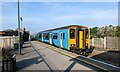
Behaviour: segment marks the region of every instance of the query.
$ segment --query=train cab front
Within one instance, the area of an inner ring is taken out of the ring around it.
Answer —
[[[90,46],[90,29],[86,27],[78,26],[80,27],[73,27],[69,28],[69,33],[68,31],[69,35],[68,33],[69,37],[69,42],[68,40],[69,44],[69,50],[71,50],[77,53],[86,55],[87,54],[91,53],[92,51],[91,47]]]
[[[80,52],[83,53],[84,53],[84,55],[92,53],[92,50],[90,46],[90,29],[86,27],[80,27],[82,28],[78,28],[77,32],[78,30],[77,35],[77,47],[78,47]]]
[[[69,35],[68,33],[69,37],[68,35],[69,39],[68,37],[69,41],[68,39],[69,45],[69,50],[75,52],[76,46],[76,27],[72,27],[68,29],[68,31]]]

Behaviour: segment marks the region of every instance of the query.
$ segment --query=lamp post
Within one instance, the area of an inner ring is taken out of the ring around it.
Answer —
[[[21,23],[21,31],[22,29],[22,23],[23,19],[24,18],[20,17]]]
[[[18,1],[18,46],[20,56],[21,54],[21,46],[20,48],[21,43],[19,42],[21,42],[20,31],[20,13],[19,4],[19,0]]]

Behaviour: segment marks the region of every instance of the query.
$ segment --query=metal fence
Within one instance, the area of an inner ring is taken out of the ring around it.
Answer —
[[[119,50],[120,52],[120,38],[118,37],[105,37],[103,38],[92,38],[91,41],[91,45],[96,47],[96,49],[104,50],[108,50],[106,51],[111,50],[118,51]]]
[[[17,37],[9,36],[1,36],[0,39],[0,53],[2,49],[2,48],[9,49],[13,49],[14,48],[14,44],[18,42],[18,37],[16,36]]]

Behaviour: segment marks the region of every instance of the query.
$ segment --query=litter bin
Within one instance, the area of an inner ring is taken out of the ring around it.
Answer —
[[[13,55],[9,55],[8,57],[2,59],[2,72],[15,72],[16,70],[16,55],[15,54],[11,54]]]

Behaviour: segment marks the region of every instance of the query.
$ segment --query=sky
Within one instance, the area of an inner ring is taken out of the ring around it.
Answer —
[[[22,23],[22,27],[25,27],[26,29],[31,31],[31,33],[36,33],[40,31],[56,28],[64,26],[73,25],[79,25],[86,26],[91,28],[92,27],[98,26],[99,27],[109,25],[118,25],[118,3],[116,2],[20,2],[20,15],[23,19]],[[2,2],[2,5],[0,2],[0,12],[2,15],[1,17],[0,15],[0,19],[2,23],[0,26],[1,27],[0,30],[4,30],[9,28],[10,29],[14,29],[14,30],[18,27],[17,16],[17,2]]]

